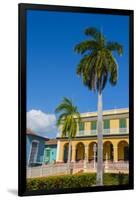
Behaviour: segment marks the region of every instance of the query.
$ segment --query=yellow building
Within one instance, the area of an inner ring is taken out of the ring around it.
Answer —
[[[119,109],[107,110],[103,112],[103,158],[104,160],[108,160],[109,162],[128,161],[128,156],[129,134],[129,109],[125,108],[127,109]],[[90,112],[86,113],[82,113],[81,116],[81,121],[78,125],[78,130],[75,138],[72,139],[72,143],[71,160],[73,162],[81,162],[85,160],[88,162],[92,162],[92,160],[96,160],[97,156],[97,150],[96,152],[97,144],[97,112]],[[62,138],[61,135],[61,130],[57,137],[58,142],[57,145],[57,154],[56,161],[59,162],[67,162],[68,148],[68,142],[67,138]]]

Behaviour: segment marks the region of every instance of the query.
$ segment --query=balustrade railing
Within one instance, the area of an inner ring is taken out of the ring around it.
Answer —
[[[103,129],[103,135],[120,134],[128,134],[129,133],[129,129],[127,128],[118,128],[116,129]],[[97,133],[97,130],[85,130],[77,132],[76,136],[78,137],[83,136],[94,136],[95,135],[96,137]]]
[[[127,128],[118,128],[116,129],[103,129],[103,135],[120,134],[129,134],[129,129]],[[81,131],[78,131],[76,135],[77,137],[86,136],[96,136],[97,134],[97,130],[85,130]],[[57,137],[61,137],[61,132],[57,134]]]
[[[68,165],[68,163],[55,164],[41,165],[43,166],[33,167],[27,167],[27,178],[38,177],[47,176],[60,175],[64,175],[69,173],[69,166],[72,170],[72,171],[74,174],[80,172],[80,171],[83,172],[96,172],[97,163],[93,161],[94,162],[88,162],[85,161],[81,162],[70,163],[70,165]],[[114,162],[110,163],[104,162],[103,166],[104,172],[117,172],[115,173],[123,172],[128,173],[129,171],[129,163],[127,162]]]

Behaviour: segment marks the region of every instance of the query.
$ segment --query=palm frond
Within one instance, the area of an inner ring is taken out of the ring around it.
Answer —
[[[60,103],[56,109],[55,108],[55,113],[66,112],[67,113],[71,113],[72,111],[73,106],[72,105],[72,101],[71,100],[64,97],[61,103],[61,105]]]
[[[118,64],[116,60],[110,51],[106,50],[106,54],[105,55],[107,59],[108,66],[108,70],[107,68],[110,77],[109,80],[110,84],[112,85],[116,85],[118,78]]]
[[[62,125],[64,121],[68,115],[68,113],[64,113],[60,114],[57,120],[56,126],[57,125],[58,126]]]
[[[85,55],[80,61],[80,62],[77,68],[77,74],[80,75],[83,73],[84,75],[87,71],[88,72],[90,66],[89,66],[91,62],[91,56],[89,55]]]
[[[60,114],[57,120],[57,126],[61,126],[62,128],[62,137],[66,137],[66,136],[70,139],[76,135],[77,129],[77,121],[81,120],[80,119],[80,113],[78,111],[78,107],[73,104],[72,100],[65,97],[64,97],[60,104],[57,107],[55,111],[56,113],[60,113]]]
[[[75,52],[78,53],[83,54],[87,51],[95,50],[99,48],[99,46],[97,42],[93,40],[88,40],[83,42],[82,42],[76,45],[74,49]]]
[[[116,42],[108,42],[106,46],[107,49],[111,51],[115,51],[120,55],[124,54],[123,53],[123,46],[120,44]]]
[[[85,35],[90,36],[95,40],[97,41],[101,41],[101,40],[105,42],[105,38],[103,34],[101,33],[102,32],[97,29],[98,28],[91,27],[89,29],[88,27],[85,31]]]
[[[118,77],[118,65],[115,58],[113,54],[113,52],[117,52],[119,56],[123,54],[123,46],[117,42],[107,42],[105,37],[102,33],[102,32],[97,29],[93,27],[90,27],[85,30],[86,35],[91,37],[91,40],[87,40],[84,42],[82,42],[75,46],[75,51],[80,54],[84,54],[77,67],[77,74],[81,76],[83,81],[83,84],[91,90],[96,91],[103,90],[107,84],[108,78],[111,85],[115,85],[117,83]]]

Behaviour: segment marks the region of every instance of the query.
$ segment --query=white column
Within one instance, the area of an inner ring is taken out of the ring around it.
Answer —
[[[88,153],[89,155],[88,149],[88,145],[86,143],[85,148],[85,159],[84,159],[87,163],[88,161],[88,155],[89,157]]]
[[[88,157],[88,145],[86,143],[85,148],[85,153],[84,166],[84,170],[86,173],[87,169]]]
[[[59,156],[60,146],[60,141],[58,139],[57,145],[57,149],[56,158],[56,162],[62,162],[59,160]]]

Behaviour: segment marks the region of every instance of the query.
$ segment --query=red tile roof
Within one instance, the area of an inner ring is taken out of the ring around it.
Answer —
[[[46,145],[56,145],[57,143],[57,139],[49,139],[46,143]]]

